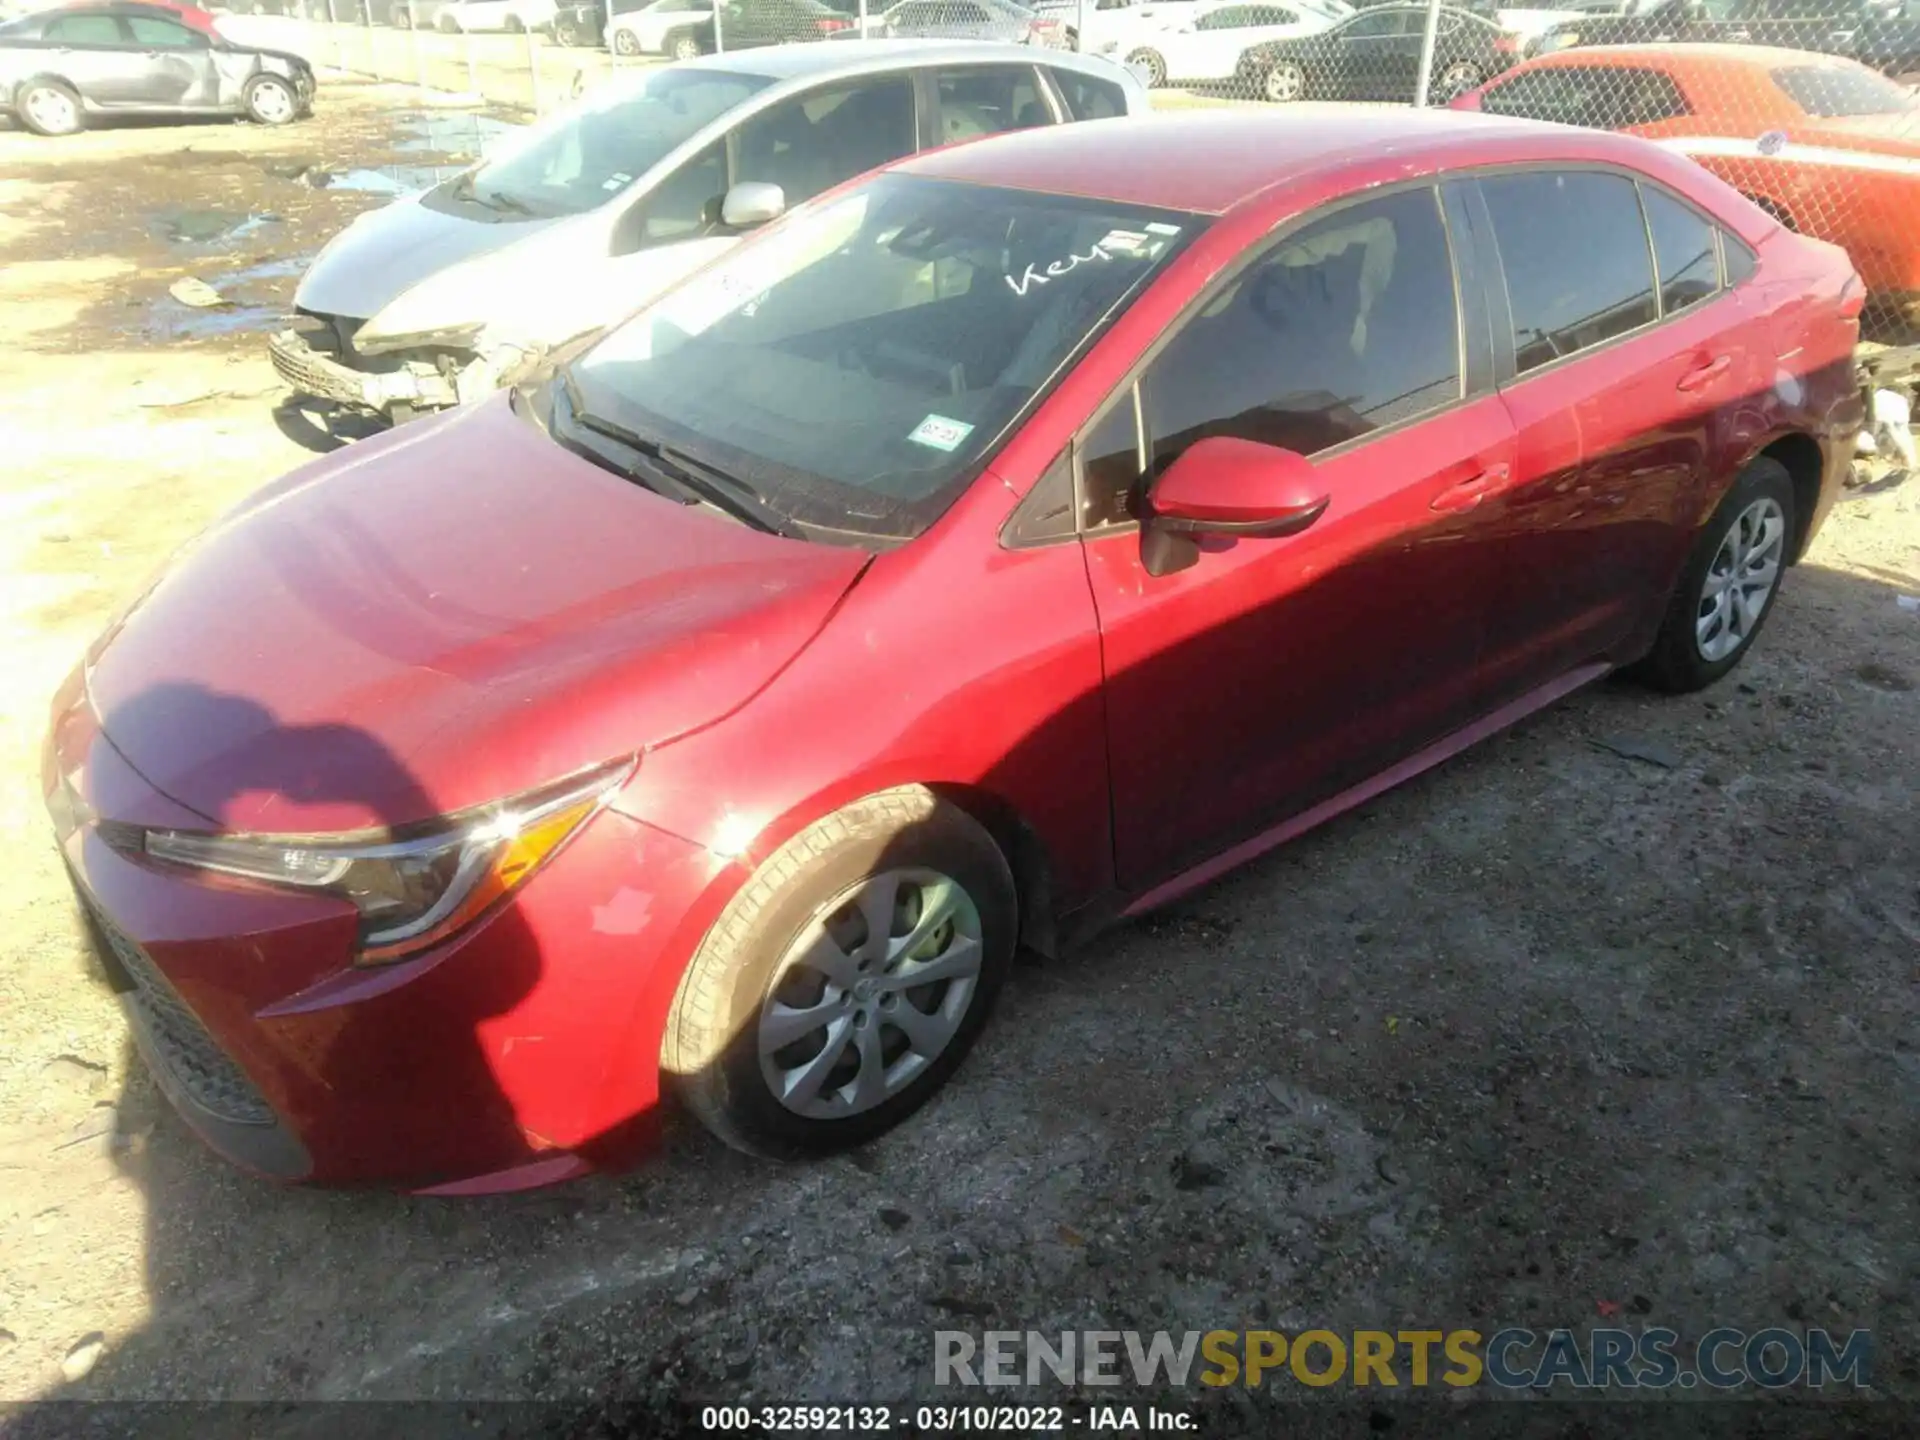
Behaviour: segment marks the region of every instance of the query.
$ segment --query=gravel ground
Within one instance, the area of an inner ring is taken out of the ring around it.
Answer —
[[[0,133],[0,548],[8,661],[0,678],[0,804],[13,858],[0,884],[0,1399],[525,1399],[612,1396],[631,1403],[629,1434],[704,1402],[928,1399],[934,1330],[1585,1326],[1610,1313],[1696,1338],[1712,1325],[1871,1328],[1879,1393],[1920,1399],[1916,960],[1920,955],[1920,615],[1895,601],[1920,592],[1920,483],[1886,483],[1842,503],[1737,681],[1676,701],[1606,683],[1315,834],[1066,960],[1024,967],[975,1057],[921,1118],[858,1156],[787,1169],[741,1159],[680,1122],[650,1166],[544,1193],[472,1202],[271,1188],[203,1152],[158,1098],[85,956],[35,788],[47,696],[109,612],[177,542],[326,438],[280,400],[260,343],[304,256],[376,193],[329,182],[371,169],[438,163],[488,129],[390,88],[329,85],[318,120],[280,133],[230,125],[114,129],[56,145]],[[180,275],[205,277],[242,303],[210,318],[164,299]],[[288,1413],[248,1432],[300,1428]],[[519,1412],[472,1412],[479,1429]]]

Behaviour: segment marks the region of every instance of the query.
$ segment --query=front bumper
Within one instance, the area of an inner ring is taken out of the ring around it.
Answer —
[[[397,404],[417,409],[446,409],[461,402],[457,383],[431,364],[419,361],[403,363],[399,368],[383,372],[360,371],[313,347],[301,332],[290,328],[269,338],[270,359],[283,382],[296,392],[354,408],[389,414]]]
[[[57,837],[100,959],[158,1084],[201,1139],[239,1165],[274,1179],[334,1184],[375,1183],[462,1193],[515,1189],[627,1163],[652,1146],[659,1114],[659,1033],[674,983],[698,937],[688,932],[724,861],[610,808],[593,818],[505,907],[442,947],[396,965],[361,970],[351,964],[355,916],[338,898],[256,885],[147,861],[127,839],[143,827],[212,827],[150,786],[100,733],[77,673],[61,691],[43,763],[43,784]]]

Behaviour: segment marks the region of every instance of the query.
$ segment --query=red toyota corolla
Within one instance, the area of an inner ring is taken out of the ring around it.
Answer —
[[[1019,943],[1048,951],[1195,886],[1622,664],[1673,690],[1708,685],[1740,661],[1833,498],[1861,416],[1849,366],[1863,288],[1839,249],[1790,233],[1689,162],[1632,138],[1466,114],[1207,112],[1032,131],[908,159],[795,211],[532,387],[364,443],[273,483],[183,552],[93,648],[57,698],[44,778],[62,848],[149,1063],[184,1114],[222,1152],[274,1176],[472,1191],[542,1183],[633,1153],[668,1081],[729,1142],[780,1156],[848,1146],[896,1124],[948,1078],[982,1025]]]

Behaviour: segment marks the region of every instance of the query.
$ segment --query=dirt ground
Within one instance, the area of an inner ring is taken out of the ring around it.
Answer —
[[[1680,701],[1605,684],[1081,955],[1021,971],[978,1052],[921,1118],[859,1156],[788,1169],[743,1160],[679,1123],[662,1157],[638,1172],[520,1197],[466,1202],[276,1188],[241,1176],[188,1136],[133,1058],[118,1011],[87,962],[36,788],[47,697],[107,617],[176,543],[327,439],[284,407],[261,344],[305,257],[401,169],[448,160],[485,129],[393,88],[328,84],[318,120],[280,132],[236,125],[115,129],[56,143],[0,133],[0,606],[4,607],[0,805],[9,842],[0,890],[0,1400],[623,1397],[651,1416],[683,1403],[928,1397],[934,1329],[1584,1326],[1611,1312],[1696,1338],[1711,1325],[1871,1328],[1879,1392],[1920,1400],[1920,889],[1920,615],[1895,598],[1920,594],[1920,480],[1843,501],[1736,681]],[[191,273],[239,303],[203,313],[167,299],[168,285]]]

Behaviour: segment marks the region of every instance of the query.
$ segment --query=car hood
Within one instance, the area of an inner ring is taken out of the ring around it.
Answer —
[[[297,286],[294,302],[298,309],[366,321],[415,284],[453,264],[512,245],[556,224],[556,219],[511,217],[497,221],[445,212],[429,202],[430,193],[403,197],[357,218],[322,249]]]
[[[87,693],[107,740],[159,791],[225,829],[308,835],[403,825],[519,792],[612,757],[649,748],[718,719],[745,702],[813,638],[866,564],[866,552],[776,537],[650,493],[562,449],[512,413],[505,395],[358,444],[269,485],[183,551],[89,652]]]

